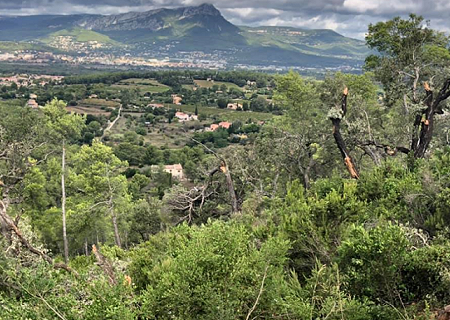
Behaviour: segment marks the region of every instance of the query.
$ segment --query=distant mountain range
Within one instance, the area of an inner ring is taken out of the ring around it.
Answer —
[[[72,41],[81,42],[95,41],[103,45],[98,50],[127,51],[137,55],[175,57],[183,53],[187,55],[197,52],[218,56],[233,64],[321,67],[360,66],[369,51],[364,42],[345,37],[331,30],[314,30],[283,27],[244,27],[236,26],[226,20],[213,5],[204,4],[199,6],[174,9],[161,9],[144,12],[134,12],[116,15],[72,15],[4,16],[0,16],[0,41],[31,42],[68,51],[72,50],[57,44],[61,37],[71,37]]]

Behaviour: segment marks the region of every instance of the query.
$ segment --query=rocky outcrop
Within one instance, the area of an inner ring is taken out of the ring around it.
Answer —
[[[219,10],[217,10],[212,4],[204,4],[199,6],[186,7],[174,9],[160,9],[143,12],[132,12],[123,14],[104,16],[95,16],[85,17],[76,23],[77,26],[90,30],[105,31],[125,31],[141,29],[147,29],[151,31],[157,31],[162,29],[171,27],[171,21],[194,18],[200,20],[207,20],[212,17],[224,19],[222,21],[218,20],[217,23],[227,22],[222,16]]]

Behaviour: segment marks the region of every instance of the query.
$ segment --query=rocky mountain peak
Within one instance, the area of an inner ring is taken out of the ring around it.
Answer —
[[[220,16],[221,16],[221,14],[219,10],[213,5],[211,4],[205,3],[198,6],[188,7],[184,8],[183,15],[184,17],[199,15]]]

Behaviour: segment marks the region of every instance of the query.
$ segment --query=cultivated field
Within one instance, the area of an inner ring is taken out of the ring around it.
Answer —
[[[131,90],[138,89],[142,93],[150,92],[151,93],[159,93],[168,91],[171,88],[153,79],[143,79],[133,78],[129,79],[123,80],[115,84],[111,85],[111,88],[126,90]]]
[[[275,116],[269,113],[255,112],[248,112],[238,111],[227,109],[220,109],[215,107],[211,107],[197,106],[199,115],[203,114],[209,117],[213,117],[214,116],[219,119],[225,121],[233,122],[238,120],[242,122],[246,122],[249,118],[253,121],[266,121],[271,119]],[[174,108],[191,114],[195,112],[196,106],[194,105],[170,105]]]
[[[215,82],[204,80],[194,80],[195,84],[200,87],[203,88],[210,88],[214,86],[215,85],[219,86],[226,85],[228,89],[234,88],[237,89],[242,90],[242,88],[233,83],[227,82],[213,81]]]

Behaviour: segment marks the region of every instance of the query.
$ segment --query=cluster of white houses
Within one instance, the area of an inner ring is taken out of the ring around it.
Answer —
[[[198,116],[197,115],[193,115],[187,114],[183,112],[177,112],[176,111],[175,116],[180,122],[192,121],[196,121],[198,120]]]
[[[53,82],[59,83],[65,78],[62,76],[40,75],[31,75],[26,74],[22,75],[16,75],[8,77],[0,77],[0,85],[10,85],[14,83],[19,87],[24,86],[26,87],[35,86],[38,84],[42,86],[52,81]]]

